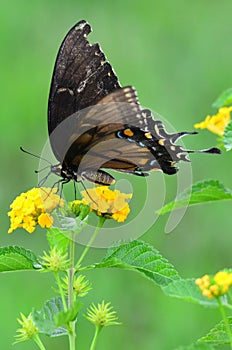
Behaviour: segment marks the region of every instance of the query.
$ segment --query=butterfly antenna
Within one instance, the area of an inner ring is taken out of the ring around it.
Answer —
[[[46,159],[42,157],[32,153],[24,149],[20,146],[20,150],[25,153],[37,158],[41,160],[43,160],[49,164],[51,165],[53,164]]]
[[[47,166],[41,169],[37,170],[35,170],[35,172],[36,174],[41,172],[51,167],[50,166],[50,165]]]

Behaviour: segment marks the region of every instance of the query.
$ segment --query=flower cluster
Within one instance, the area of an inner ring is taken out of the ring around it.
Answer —
[[[132,197],[132,194],[128,194],[122,193],[117,190],[111,190],[105,186],[102,186],[90,189],[81,192],[84,199],[72,202],[77,205],[85,204],[90,206],[91,210],[95,211],[99,216],[103,216],[107,218],[111,218],[119,222],[124,222],[130,212],[129,204],[126,200]]]
[[[222,136],[226,127],[229,123],[231,119],[231,118],[230,114],[232,110],[232,106],[230,107],[223,107],[219,109],[218,113],[212,116],[208,115],[203,122],[194,125],[195,128],[206,129],[218,135]]]
[[[18,318],[17,320],[21,327],[22,328],[17,329],[18,334],[15,336],[16,340],[17,338],[16,343],[28,340],[35,337],[38,333],[39,332],[33,321],[31,314],[27,317],[22,313],[21,314],[21,319]]]
[[[201,278],[196,279],[195,283],[201,290],[203,295],[209,298],[213,298],[218,297],[226,293],[231,285],[232,285],[232,273],[224,271],[220,271],[211,277],[209,275],[205,275]]]
[[[42,264],[45,270],[44,271],[51,271],[58,272],[67,269],[69,261],[68,259],[68,255],[67,253],[63,253],[63,251],[58,249],[55,245],[49,252],[50,253],[46,253],[44,250],[44,254],[41,258],[42,260]]]
[[[92,288],[89,281],[88,281],[84,275],[80,275],[78,276],[74,276],[73,281],[73,290],[76,296],[81,297],[83,297],[87,295],[88,293]],[[63,282],[62,286],[66,293],[67,295],[68,293],[68,288],[69,280],[68,276],[66,276],[63,278]]]
[[[7,233],[11,233],[18,228],[23,228],[30,233],[34,231],[36,226],[39,225],[43,228],[50,228],[53,223],[53,219],[50,214],[56,207],[60,206],[64,207],[64,201],[56,193],[58,189],[44,188],[33,188],[25,193],[21,193],[18,197],[17,196],[10,206],[11,210],[8,214],[10,218],[10,228]],[[90,210],[94,211],[98,215],[107,218],[111,218],[119,222],[124,222],[130,212],[129,204],[126,200],[132,197],[132,194],[126,194],[116,190],[110,190],[108,187],[102,186],[82,191],[81,193],[83,197],[81,200],[76,200],[70,203],[68,207],[74,215],[79,217],[82,221],[87,216]]]
[[[63,206],[63,202],[60,198],[56,193],[58,189],[42,188],[34,188],[25,193],[21,193],[18,197],[17,196],[10,206],[11,210],[8,214],[10,218],[11,226],[7,233],[11,233],[17,228],[23,228],[31,234],[35,229],[36,225],[40,225],[42,228],[47,227],[47,228],[51,227],[53,223],[53,219],[51,215],[48,215],[59,205]]]
[[[102,303],[97,305],[97,306],[93,304],[91,306],[87,311],[87,313],[86,318],[92,323],[97,326],[103,327],[104,326],[117,325],[121,323],[117,322],[118,318],[115,311],[112,311],[112,306],[110,306],[110,302],[105,304],[104,300]]]

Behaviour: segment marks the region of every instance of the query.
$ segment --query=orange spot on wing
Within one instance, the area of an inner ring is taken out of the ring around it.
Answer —
[[[140,165],[145,165],[147,163],[147,159],[145,157],[144,159],[140,159],[139,162]]]
[[[158,168],[154,167],[156,168],[153,168],[150,170],[155,171],[160,171],[162,169]]]
[[[148,133],[145,133],[145,137],[149,139],[153,138],[152,137],[152,135],[149,131]]]
[[[133,131],[130,129],[125,129],[123,132],[125,135],[130,137],[134,135]]]
[[[165,139],[161,139],[158,141],[159,145],[164,146]]]

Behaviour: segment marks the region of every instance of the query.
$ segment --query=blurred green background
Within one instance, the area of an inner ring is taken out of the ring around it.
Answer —
[[[46,112],[50,81],[57,50],[66,32],[80,19],[87,19],[94,30],[89,40],[100,43],[123,85],[131,84],[136,87],[142,104],[160,113],[178,130],[192,130],[194,123],[200,121],[206,114],[215,112],[211,107],[212,102],[225,89],[232,86],[232,68],[231,63],[232,51],[231,0],[211,1],[207,0],[185,1],[120,0],[115,2],[95,0],[39,1],[20,0],[11,2],[1,1],[0,21],[1,53],[0,58],[1,80],[0,108],[1,118],[1,226],[2,230],[1,245],[20,245],[33,250],[40,255],[47,246],[44,231],[38,229],[32,236],[20,229],[9,236],[7,232],[9,224],[7,213],[11,201],[20,193],[37,185],[37,178],[33,171],[38,165],[37,160],[18,151],[21,145],[38,155],[47,139]],[[97,349],[122,349],[171,350],[181,344],[188,344],[204,334],[221,319],[216,310],[206,309],[166,297],[160,290],[137,274],[118,270],[89,271],[88,276],[95,289],[88,295],[84,309],[93,301],[111,300],[123,325],[105,329],[101,335]],[[192,277],[215,272],[222,267],[231,267],[231,203],[224,202],[189,208],[181,222],[170,235],[165,234],[164,229],[167,217],[161,217],[142,238],[151,243],[167,258],[171,261],[183,277]],[[1,350],[11,349],[15,330],[18,326],[16,319],[21,311],[28,314],[33,306],[39,309],[45,300],[54,295],[48,274],[28,273],[1,274],[0,279]],[[221,180],[225,186],[232,188],[231,171],[231,153],[222,156],[192,155],[193,182],[212,178]],[[216,146],[216,136],[202,130],[200,135],[187,138],[184,144],[194,148]],[[79,322],[78,335],[79,349],[88,349],[94,328],[82,317]],[[63,338],[44,339],[48,349],[68,349],[67,339]],[[166,200],[174,199],[176,191],[174,178],[166,176],[167,189]],[[91,249],[89,260],[98,261],[104,254],[104,249]],[[31,342],[16,345],[14,349],[36,349],[36,345]],[[155,183],[157,174],[153,173],[152,178]]]

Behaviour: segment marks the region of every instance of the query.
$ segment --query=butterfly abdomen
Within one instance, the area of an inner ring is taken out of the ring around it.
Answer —
[[[83,180],[86,180],[95,183],[95,184],[109,186],[114,184],[115,182],[115,180],[111,175],[104,171],[99,169],[97,170],[87,169],[86,171],[82,171],[80,175]]]

